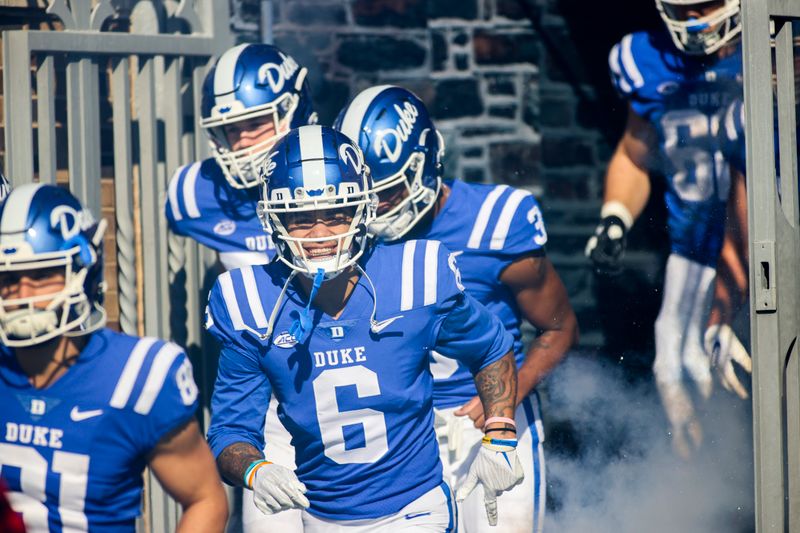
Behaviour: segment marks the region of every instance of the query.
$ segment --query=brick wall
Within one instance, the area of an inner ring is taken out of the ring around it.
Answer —
[[[592,275],[581,251],[596,222],[599,210],[605,165],[622,129],[625,109],[611,91],[605,57],[612,44],[628,31],[658,23],[653,2],[624,0],[614,3],[612,18],[605,3],[563,0],[273,0],[274,41],[308,69],[313,93],[322,124],[330,124],[347,100],[361,90],[377,83],[399,84],[413,90],[426,102],[447,142],[446,174],[471,181],[506,183],[533,191],[542,202],[550,236],[548,252],[564,279],[581,322],[583,347],[610,347],[615,354],[647,349],[658,304],[662,250],[649,244],[664,241],[661,229],[663,217],[656,201],[634,233],[628,269],[621,279],[601,280]],[[232,0],[232,26],[240,43],[259,40],[261,1]],[[631,315],[638,317],[632,330],[629,324]]]

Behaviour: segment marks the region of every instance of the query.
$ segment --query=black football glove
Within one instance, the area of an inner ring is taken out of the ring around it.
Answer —
[[[622,269],[621,262],[625,250],[627,229],[622,219],[615,215],[610,215],[603,218],[595,230],[595,234],[590,237],[586,245],[585,254],[593,263],[595,270],[598,274],[612,275],[620,273]]]

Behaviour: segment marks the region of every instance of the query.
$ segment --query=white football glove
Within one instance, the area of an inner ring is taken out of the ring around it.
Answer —
[[[733,363],[737,363],[748,373],[752,373],[752,360],[748,353],[731,328],[726,324],[715,324],[708,327],[704,336],[704,344],[707,352],[722,384],[726,390],[736,393],[742,399],[748,399],[748,393],[735,374]]]
[[[259,510],[266,514],[272,514],[293,508],[301,509],[308,508],[310,504],[305,496],[306,488],[299,480],[292,470],[276,464],[266,464],[257,470],[253,483],[254,503]]]
[[[522,466],[516,454],[516,440],[507,440],[491,439],[485,437],[477,455],[471,465],[466,479],[463,485],[458,489],[456,499],[462,503],[476,487],[478,483],[483,485],[486,510],[489,525],[496,526],[498,521],[497,496],[521,483],[524,477]],[[500,443],[510,443],[505,445]]]

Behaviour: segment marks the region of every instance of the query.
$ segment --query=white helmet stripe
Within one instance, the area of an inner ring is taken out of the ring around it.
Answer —
[[[326,186],[322,130],[321,126],[306,126],[299,129],[299,140],[301,156],[304,185],[307,190],[315,190],[322,189]]]
[[[363,91],[350,103],[341,123],[340,131],[356,143],[358,142],[363,120],[368,108],[370,104],[379,93],[392,87],[391,85],[379,85]]]
[[[216,70],[214,76],[214,96],[229,93],[234,91],[234,78],[235,68],[239,57],[242,51],[249,45],[245,43],[232,48],[226,51],[220,58],[216,66]]]
[[[0,245],[5,246],[25,241],[23,232],[27,221],[31,202],[33,197],[42,185],[37,183],[33,183],[20,186],[14,189],[8,197],[5,206],[0,224]]]

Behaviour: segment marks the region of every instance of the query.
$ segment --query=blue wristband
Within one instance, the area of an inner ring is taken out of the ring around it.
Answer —
[[[507,446],[511,447],[516,448],[518,444],[518,440],[506,439],[494,439],[487,436],[484,436],[482,440],[483,444],[488,444],[502,446]]]

